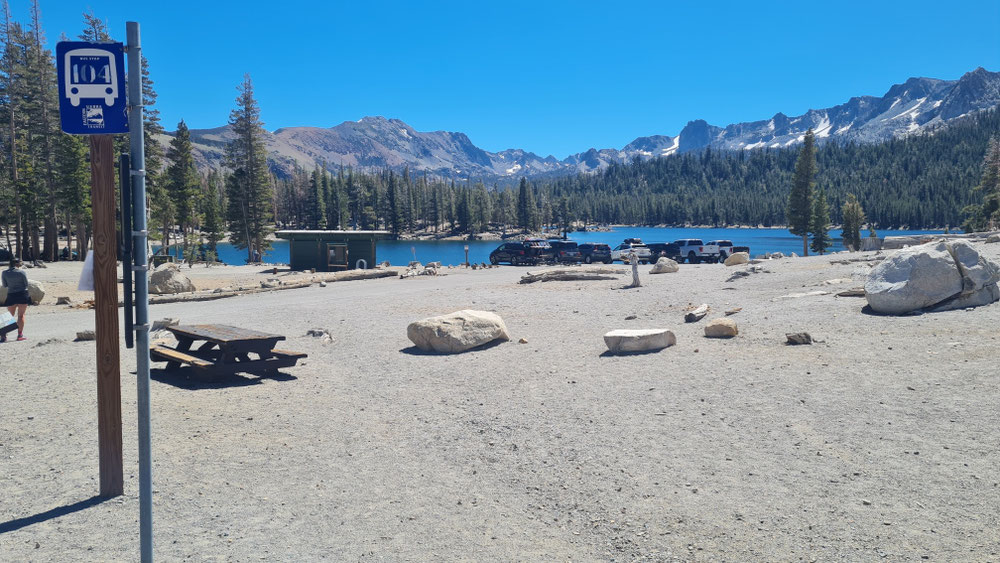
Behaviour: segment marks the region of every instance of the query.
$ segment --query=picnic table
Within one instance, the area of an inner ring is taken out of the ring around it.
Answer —
[[[175,349],[163,344],[150,347],[151,360],[168,362],[166,368],[175,369],[187,364],[196,372],[207,375],[230,375],[242,372],[261,376],[275,373],[278,369],[294,366],[300,358],[306,358],[308,354],[277,349],[273,346],[279,341],[285,340],[285,336],[225,325],[206,324],[202,325],[177,325],[166,327],[179,340]],[[191,349],[196,342],[203,342],[195,349]]]

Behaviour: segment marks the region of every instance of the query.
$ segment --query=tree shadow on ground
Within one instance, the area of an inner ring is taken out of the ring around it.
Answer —
[[[0,523],[0,534],[15,531],[26,527],[32,525],[80,511],[97,505],[111,498],[111,497],[94,496],[87,499],[55,508],[30,516],[14,519],[6,522]]]
[[[432,356],[455,355],[455,354],[430,351],[425,351],[415,346],[411,346],[406,348],[400,349],[400,352],[405,354],[417,356]],[[495,340],[489,343],[456,354],[465,354],[471,352],[487,350],[500,345],[507,341]]]
[[[279,371],[263,376],[247,376],[239,374],[211,376],[206,376],[198,373],[188,366],[172,370],[160,369],[150,369],[150,376],[152,380],[186,390],[218,389],[256,385],[260,384],[266,379],[283,382],[297,380],[295,376]]]

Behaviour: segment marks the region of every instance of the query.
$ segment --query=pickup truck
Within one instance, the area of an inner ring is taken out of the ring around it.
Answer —
[[[700,239],[681,239],[673,242],[679,246],[679,255],[681,260],[685,260],[691,264],[696,264],[703,261],[708,262],[718,257],[709,253],[705,252],[705,243]]]
[[[733,252],[733,243],[729,240],[713,240],[706,243],[703,248],[704,253],[709,255],[714,262],[724,262]]]

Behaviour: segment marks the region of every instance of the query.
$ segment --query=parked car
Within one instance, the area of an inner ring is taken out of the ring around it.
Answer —
[[[585,243],[577,245],[583,262],[589,264],[595,262],[602,262],[609,265],[612,261],[612,251],[609,245],[601,243]]]
[[[555,259],[553,250],[548,239],[534,238],[528,238],[523,241],[527,247],[530,255],[536,259],[534,263],[554,262]]]
[[[612,260],[627,263],[629,258],[629,254],[634,250],[640,263],[645,264],[649,262],[650,258],[650,250],[640,239],[634,238],[629,238],[612,250]]]
[[[691,264],[696,264],[703,261],[707,261],[710,257],[709,255],[704,253],[704,242],[700,239],[681,239],[673,242],[679,246],[679,256],[684,260]]]
[[[505,242],[492,251],[489,257],[491,264],[508,263],[512,265],[519,265],[528,264],[532,265],[551,260],[551,248],[546,244],[542,245],[535,241],[530,242],[526,241],[518,241],[516,242]]]
[[[650,262],[654,263],[661,257],[666,257],[679,262],[683,261],[681,256],[680,247],[674,243],[648,243],[647,246],[650,251]]]
[[[709,256],[709,261],[718,262],[724,261],[727,257],[733,253],[733,243],[729,240],[713,240],[706,243],[702,251]]]
[[[559,239],[555,240],[550,239],[548,242],[552,249],[555,261],[562,263],[577,263],[581,261],[581,254],[578,247],[578,243],[571,241]]]

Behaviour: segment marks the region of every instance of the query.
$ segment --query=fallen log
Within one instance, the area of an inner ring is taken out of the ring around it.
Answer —
[[[695,309],[685,314],[684,320],[688,323],[695,322],[701,319],[706,316],[709,310],[709,304],[703,304]]]
[[[580,281],[603,280],[614,280],[626,271],[615,268],[605,268],[597,267],[595,268],[569,268],[553,269],[531,272],[530,271],[523,275],[519,283],[524,284],[549,281]]]

